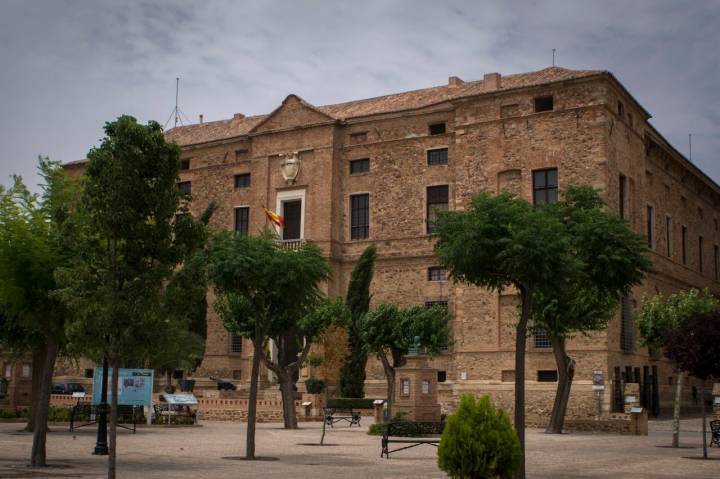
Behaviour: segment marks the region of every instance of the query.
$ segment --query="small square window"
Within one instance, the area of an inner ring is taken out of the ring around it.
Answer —
[[[437,374],[437,380],[439,383],[444,382],[446,382],[447,378],[447,372],[445,371],[438,371]]]
[[[546,330],[539,327],[535,329],[534,336],[534,342],[535,348],[542,349],[551,348],[552,346],[550,339],[547,334]]]
[[[429,131],[430,135],[438,135],[446,133],[446,124],[447,123],[443,122],[442,123],[438,123],[429,125]]]
[[[181,195],[190,195],[191,193],[191,182],[189,181],[185,181],[183,182],[179,182],[178,184],[178,188]]]
[[[362,159],[350,160],[350,174],[358,174],[362,173],[369,172],[369,159],[366,158]]]
[[[441,148],[439,149],[433,149],[427,151],[427,163],[429,166],[438,165],[448,165],[448,148]]]
[[[233,379],[236,380],[241,380],[242,378],[242,370],[233,370],[232,373]]]
[[[234,184],[236,189],[245,188],[250,187],[251,183],[251,173],[243,173],[241,174],[236,174],[234,177]]]
[[[239,150],[235,150],[235,157],[236,161],[239,160],[243,159],[247,156],[248,152],[248,150],[246,149],[237,149]]]
[[[87,378],[93,378],[94,376],[94,369],[92,368],[88,368],[84,370],[84,377]]]
[[[444,268],[438,267],[429,267],[428,270],[428,281],[447,281],[447,272]]]
[[[553,111],[554,105],[553,96],[549,95],[550,96],[546,96],[536,97],[534,100],[535,112]]]
[[[190,168],[190,160],[188,159],[181,159],[180,162],[180,170],[189,170]]]
[[[367,132],[360,132],[358,133],[354,133],[350,135],[350,143],[352,144],[356,144],[365,143],[367,140]]]
[[[557,382],[558,378],[557,370],[537,370],[537,382]]]

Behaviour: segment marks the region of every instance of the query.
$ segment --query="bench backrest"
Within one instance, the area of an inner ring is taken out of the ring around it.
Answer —
[[[443,431],[445,424],[444,422],[408,422],[402,421],[392,422],[392,421],[388,423],[386,435],[391,436],[417,437],[422,436],[441,435]]]

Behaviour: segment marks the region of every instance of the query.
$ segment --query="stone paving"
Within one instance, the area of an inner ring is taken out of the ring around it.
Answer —
[[[279,424],[260,424],[257,436],[257,454],[273,459],[252,462],[239,460],[244,450],[245,424],[207,421],[199,427],[143,427],[134,435],[123,430],[119,432],[119,478],[207,478],[215,479],[255,477],[272,478],[438,478],[446,476],[437,468],[435,448],[423,446],[399,453],[388,460],[379,458],[380,438],[366,435],[366,429],[339,427],[328,430],[323,447],[318,446],[321,425],[317,423],[301,423],[301,430],[284,431]],[[674,477],[720,478],[720,448],[710,448],[710,455],[718,460],[706,461],[684,458],[701,455],[699,420],[686,420],[683,425],[682,450],[663,447],[670,444],[669,421],[653,421],[648,437],[577,433],[562,435],[546,435],[538,430],[528,430],[528,478],[617,478],[658,479]],[[105,476],[106,458],[89,455],[94,445],[94,430],[89,428],[71,433],[62,425],[53,426],[48,438],[49,469],[31,469],[27,465],[32,436],[18,431],[23,425],[16,423],[0,423],[0,478],[93,478]]]

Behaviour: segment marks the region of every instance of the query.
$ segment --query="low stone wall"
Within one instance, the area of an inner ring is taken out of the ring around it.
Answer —
[[[215,398],[203,398],[198,400],[199,404],[200,420],[209,420],[243,422],[247,421],[248,409],[249,400],[245,399]],[[283,419],[282,406],[282,401],[270,400],[257,400],[257,422],[281,422]],[[305,409],[301,401],[295,401],[295,409],[298,415],[298,420],[320,420],[320,418],[305,418]]]

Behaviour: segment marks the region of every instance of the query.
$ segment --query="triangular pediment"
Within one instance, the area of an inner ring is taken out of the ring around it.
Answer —
[[[335,118],[322,112],[296,95],[290,94],[282,103],[279,107],[269,114],[267,118],[253,128],[249,133],[255,133],[274,130],[284,129],[321,123],[335,120]]]

